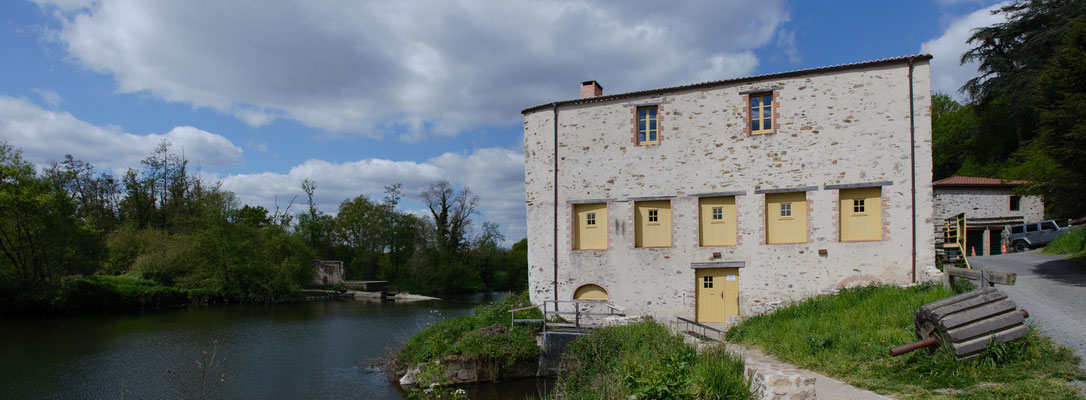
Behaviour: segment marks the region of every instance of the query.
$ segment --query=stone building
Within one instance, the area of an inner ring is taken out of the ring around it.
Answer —
[[[934,205],[934,215],[937,222],[961,213],[966,213],[967,231],[967,254],[986,255],[1002,254],[1002,235],[1006,225],[1040,221],[1044,218],[1044,204],[1041,196],[1013,194],[1014,188],[1029,182],[1021,181],[1008,181],[990,178],[954,176],[933,182]]]
[[[903,284],[926,279],[934,260],[932,221],[929,55],[920,55],[610,95],[594,80],[582,84],[580,98],[523,109],[530,280],[529,288],[533,302],[580,299],[607,301],[637,313],[668,320],[677,315],[709,323],[766,311],[785,303],[845,286],[875,282]]]

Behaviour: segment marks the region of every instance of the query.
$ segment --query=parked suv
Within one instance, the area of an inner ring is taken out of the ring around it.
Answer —
[[[1016,252],[1023,252],[1030,248],[1034,248],[1042,246],[1052,241],[1057,237],[1069,231],[1067,226],[1061,227],[1053,220],[1044,221],[1015,225],[1011,226],[1008,241],[1012,245]]]

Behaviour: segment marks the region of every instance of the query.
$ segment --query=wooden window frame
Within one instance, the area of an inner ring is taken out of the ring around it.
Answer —
[[[660,115],[658,106],[654,105],[652,106],[641,106],[636,108],[634,121],[635,125],[635,139],[638,145],[658,145],[660,142]],[[645,111],[645,117],[642,119],[642,111]],[[644,128],[640,127],[642,122],[644,122]],[[655,129],[650,128],[655,124]]]
[[[777,112],[775,91],[766,91],[762,92],[750,93],[747,97],[747,128],[751,136],[770,134],[774,133],[777,126],[775,117]],[[757,121],[759,125],[759,129],[754,129],[753,125]],[[770,128],[766,129],[765,124],[766,120],[770,123]],[[760,104],[756,106],[753,103],[757,98]],[[768,105],[765,101],[767,95],[769,99]],[[768,116],[766,116],[766,106],[768,109]]]
[[[1021,211],[1021,196],[1011,195],[1009,198],[1009,211]]]

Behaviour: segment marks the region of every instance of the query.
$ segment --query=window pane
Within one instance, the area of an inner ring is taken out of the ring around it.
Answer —
[[[762,109],[763,113],[762,114],[763,118],[768,118],[772,116],[772,107],[767,105],[768,106],[763,107]]]
[[[645,130],[644,132],[643,130],[639,132],[639,142],[644,142],[646,138],[645,137]]]
[[[760,120],[756,119],[751,121],[752,125],[751,126],[752,131],[756,131],[760,130]]]
[[[772,95],[770,94],[768,94],[763,96],[763,101],[762,99],[763,104],[767,105],[768,106],[772,104]]]
[[[651,142],[655,142],[657,139],[657,134],[655,130],[650,130],[649,133],[649,141]]]
[[[769,130],[767,129],[772,129],[772,124],[771,119],[768,119],[764,120],[764,129]]]
[[[649,119],[649,129],[652,130],[656,130],[657,121],[655,119],[651,119],[650,121]]]
[[[753,96],[751,98],[751,105],[752,107],[756,107],[760,105],[760,97],[754,96]]]
[[[639,113],[639,119],[645,119],[647,115],[647,111],[649,110],[643,109],[642,109],[638,111]]]
[[[646,122],[643,120],[642,119],[639,123],[639,130],[644,131],[646,128]]]
[[[650,120],[651,119],[655,119],[657,114],[657,110],[654,108],[648,110]]]

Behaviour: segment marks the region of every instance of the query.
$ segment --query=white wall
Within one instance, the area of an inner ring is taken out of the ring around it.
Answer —
[[[558,282],[558,300],[570,300],[576,287],[593,282],[605,288],[615,304],[662,318],[694,315],[694,273],[691,262],[745,261],[740,271],[740,314],[760,313],[784,303],[847,285],[874,282],[905,284],[912,281],[912,218],[910,183],[908,67],[903,63],[863,68],[673,92],[663,95],[560,107]],[[547,109],[525,114],[525,149],[530,281],[529,289],[534,302],[553,299],[553,110]],[[917,267],[934,264],[932,224],[930,89],[928,62],[918,61],[914,78],[916,161]],[[879,242],[842,243],[837,240],[837,191],[825,189],[825,185],[872,183],[882,181],[893,182],[884,187],[884,240]],[[816,186],[808,195],[808,244],[764,245],[764,196],[755,190]],[[737,198],[738,246],[704,248],[697,246],[697,193],[743,191]],[[632,198],[672,195],[673,247],[660,249],[633,248]],[[608,220],[609,250],[570,250],[570,201],[609,199]],[[749,136],[744,132],[745,100],[740,91],[779,87],[777,131],[771,135]],[[632,130],[634,106],[647,103],[660,103],[661,144],[654,146],[635,146]],[[712,260],[712,252],[720,252],[722,257]]]
[[[1017,216],[1023,217],[1025,222],[1041,221],[1044,217],[1044,207],[1042,198],[1038,196],[1021,196],[1019,211],[1011,211],[1009,198],[1013,193],[1012,187],[935,187],[934,192],[934,216],[941,220],[964,212],[968,218],[987,218]]]

